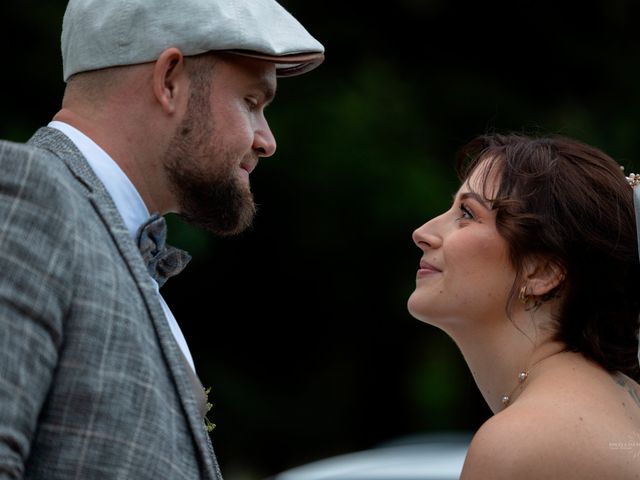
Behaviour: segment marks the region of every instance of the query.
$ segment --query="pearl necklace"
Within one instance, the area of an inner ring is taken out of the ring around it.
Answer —
[[[518,383],[514,389],[508,394],[503,395],[501,398],[501,402],[503,406],[503,409],[507,407],[510,403],[513,395],[522,385],[527,379],[529,374],[529,370],[523,370],[518,375]]]

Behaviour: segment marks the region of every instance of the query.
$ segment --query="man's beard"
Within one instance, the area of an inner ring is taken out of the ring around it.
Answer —
[[[223,150],[212,151],[211,138],[213,127],[210,113],[196,97],[189,100],[189,112],[179,127],[166,152],[163,163],[173,192],[176,196],[179,208],[178,214],[187,221],[218,235],[228,236],[240,233],[250,226],[256,212],[253,196],[249,188],[242,185],[235,172],[238,167],[232,154]]]

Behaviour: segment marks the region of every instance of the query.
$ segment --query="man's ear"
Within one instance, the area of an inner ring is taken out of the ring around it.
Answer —
[[[533,256],[525,261],[524,268],[524,283],[527,287],[526,294],[539,297],[549,293],[563,282],[565,278],[565,271],[563,267],[556,262],[544,256]]]
[[[187,86],[185,79],[184,57],[179,49],[172,47],[163,51],[155,62],[153,70],[153,92],[162,109],[169,115],[175,113],[180,95],[187,92]]]

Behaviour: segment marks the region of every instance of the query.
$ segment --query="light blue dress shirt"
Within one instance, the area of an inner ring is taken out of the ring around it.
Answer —
[[[114,201],[115,205],[132,237],[135,242],[137,232],[140,226],[148,220],[150,214],[142,198],[131,181],[115,161],[100,147],[92,140],[77,129],[63,122],[57,121],[51,121],[48,126],[57,129],[67,135],[85,157],[96,175],[102,182]],[[172,332],[181,350],[191,367],[195,371],[194,363],[185,338],[175,318],[160,292],[158,284],[154,281],[157,295]]]

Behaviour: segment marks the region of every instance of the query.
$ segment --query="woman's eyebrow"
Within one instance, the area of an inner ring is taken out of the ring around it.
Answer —
[[[482,204],[485,208],[490,209],[492,208],[490,203],[483,197],[475,192],[469,191],[470,192],[465,192],[461,194],[460,195],[461,200],[465,200],[469,198],[473,199]]]

